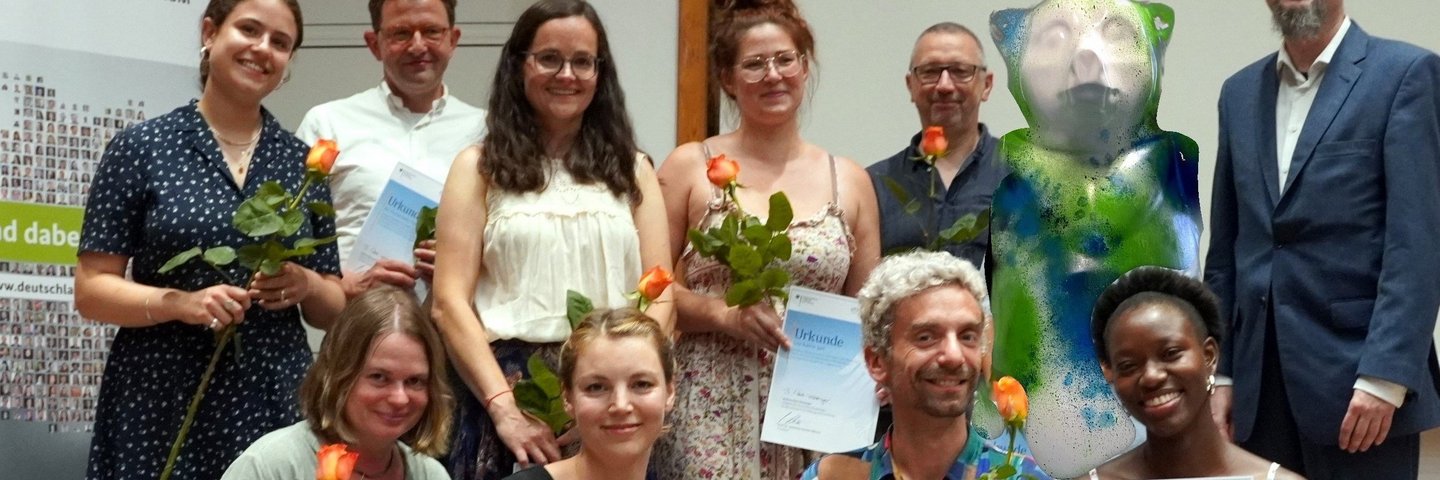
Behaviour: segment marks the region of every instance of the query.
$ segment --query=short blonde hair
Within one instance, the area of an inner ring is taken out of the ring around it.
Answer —
[[[425,347],[429,372],[427,389],[428,403],[418,424],[399,438],[418,452],[432,457],[444,454],[448,449],[454,400],[447,378],[447,355],[437,330],[413,293],[388,285],[382,285],[370,289],[349,302],[333,328],[327,333],[314,364],[307,373],[300,387],[300,399],[302,410],[315,434],[327,441],[355,442],[357,437],[343,413],[350,393],[356,383],[376,341],[391,333],[402,334],[419,341]]]
[[[886,257],[872,272],[858,294],[865,346],[876,349],[880,354],[888,354],[891,347],[891,332],[894,322],[894,305],[931,287],[945,285],[959,286],[970,292],[981,307],[983,317],[982,327],[990,321],[990,314],[984,305],[988,295],[983,276],[975,266],[968,261],[943,252],[917,251]]]

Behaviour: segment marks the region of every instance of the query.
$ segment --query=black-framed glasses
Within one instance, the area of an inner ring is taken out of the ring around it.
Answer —
[[[793,50],[778,53],[769,57],[758,55],[741,59],[736,65],[737,70],[741,79],[748,83],[757,83],[764,79],[772,67],[782,77],[786,78],[793,77],[803,71],[804,54]]]
[[[919,65],[911,68],[911,73],[922,85],[932,85],[939,82],[942,75],[947,72],[954,83],[967,83],[975,79],[980,72],[984,71],[987,67],[961,62],[954,63],[934,64]]]
[[[555,76],[568,65],[572,73],[579,79],[586,80],[593,78],[598,73],[599,65],[602,58],[586,54],[582,54],[567,58],[557,51],[548,50],[537,52],[525,52],[526,56],[530,59],[541,74]]]
[[[393,27],[382,31],[381,37],[388,43],[394,45],[409,44],[418,34],[422,42],[433,45],[438,44],[446,38],[452,28],[432,25],[432,26],[419,27],[415,28],[407,27]]]

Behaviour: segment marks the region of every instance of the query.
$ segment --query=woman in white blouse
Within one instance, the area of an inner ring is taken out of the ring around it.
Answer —
[[[593,8],[580,0],[542,0],[521,15],[504,47],[488,104],[487,135],[481,145],[467,149],[455,160],[443,192],[438,220],[434,316],[449,349],[456,372],[467,388],[458,388],[457,432],[448,468],[456,479],[489,479],[507,476],[514,465],[543,464],[561,459],[560,443],[545,424],[522,413],[511,390],[511,380],[519,377],[530,354],[539,351],[553,367],[560,343],[571,333],[565,310],[567,289],[585,294],[600,309],[627,304],[625,294],[635,289],[642,270],[657,266],[671,270],[664,205],[652,165],[636,146],[604,28]],[[664,297],[647,312],[672,330],[672,304]]]

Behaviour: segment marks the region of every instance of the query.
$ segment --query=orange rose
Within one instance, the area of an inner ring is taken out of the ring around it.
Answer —
[[[670,285],[674,281],[671,273],[663,269],[657,265],[649,270],[643,275],[638,284],[638,291],[641,297],[649,301],[653,301],[659,297]]]
[[[739,166],[737,162],[727,159],[724,154],[719,154],[707,161],[707,170],[706,174],[709,181],[715,186],[719,188],[726,188],[735,182],[738,176]]]
[[[316,480],[349,480],[359,455],[355,452],[348,452],[345,444],[330,444],[321,448],[317,455],[318,465],[316,473]]]
[[[1023,424],[1028,414],[1028,397],[1022,385],[1015,379],[1009,376],[1005,376],[994,382],[992,398],[998,409],[1000,414],[1007,424]]]
[[[334,141],[327,139],[319,139],[309,152],[306,161],[306,169],[315,170],[328,176],[339,153],[338,147]]]
[[[939,126],[930,126],[924,130],[920,146],[921,153],[924,157],[928,157],[930,162],[933,163],[935,157],[945,156],[948,147],[948,143],[944,135],[943,127]]]

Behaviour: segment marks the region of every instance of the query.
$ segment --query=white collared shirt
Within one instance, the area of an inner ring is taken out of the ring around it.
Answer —
[[[387,83],[382,81],[379,86],[345,98],[318,105],[307,113],[296,131],[297,136],[310,144],[320,137],[335,140],[340,151],[328,181],[336,211],[337,243],[342,264],[348,259],[356,237],[397,163],[402,162],[443,183],[457,154],[480,140],[484,131],[485,111],[465,103],[447,93],[435,101],[428,113],[414,113],[405,107],[401,98],[392,93]]]
[[[1276,66],[1279,82],[1276,106],[1276,131],[1279,187],[1281,192],[1285,192],[1295,148],[1314,100],[1330,64],[1339,46],[1352,24],[1350,18],[1346,16],[1336,34],[1310,67],[1308,74],[1297,69],[1283,45],[1280,47]]]
[[[1276,128],[1278,180],[1280,192],[1284,192],[1288,185],[1289,173],[1296,145],[1323,79],[1334,56],[1352,24],[1348,15],[1342,22],[1337,32],[1311,66],[1308,74],[1298,71],[1282,43],[1276,65],[1279,82],[1276,106]],[[1354,388],[1375,396],[1397,407],[1402,406],[1408,389],[1402,385],[1378,378],[1362,375],[1357,378]]]

